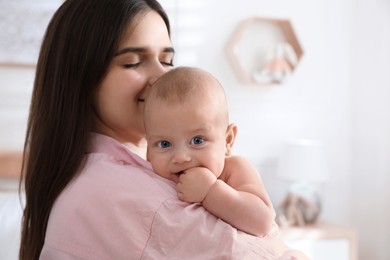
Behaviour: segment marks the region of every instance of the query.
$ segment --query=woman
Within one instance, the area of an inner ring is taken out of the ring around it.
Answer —
[[[154,80],[172,66],[173,51],[169,37],[169,23],[165,13],[156,1],[67,0],[57,11],[49,25],[43,42],[37,68],[25,147],[25,151],[29,152],[25,162],[25,186],[27,203],[24,214],[22,241],[20,253],[21,259],[38,259],[43,245],[49,216],[54,203],[63,190],[82,168],[86,160],[85,155],[91,143],[91,132],[102,133],[126,144],[141,157],[145,156],[146,143],[144,138],[142,113],[143,99]]]
[[[219,259],[225,257],[232,259],[253,256],[253,237],[245,235],[208,213],[198,204],[187,204],[178,200],[173,183],[153,173],[151,166],[145,159],[146,153],[145,133],[143,123],[143,104],[149,89],[157,78],[172,67],[174,51],[171,45],[168,19],[158,2],[153,0],[66,0],[54,15],[47,29],[41,49],[37,67],[25,145],[24,182],[26,197],[20,253],[20,259],[161,259],[166,258],[189,259]],[[264,244],[280,248],[277,257],[287,252],[288,247],[271,239],[264,239]]]

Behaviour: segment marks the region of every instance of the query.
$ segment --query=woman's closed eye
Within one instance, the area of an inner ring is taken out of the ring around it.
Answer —
[[[166,51],[168,52],[164,52],[159,56],[159,60],[162,65],[165,66],[173,67],[174,66],[173,62],[174,56],[174,51]]]
[[[133,69],[138,68],[141,64],[141,62],[136,62],[134,63],[128,63],[123,65],[124,68],[127,69]],[[160,63],[164,66],[173,67],[174,65],[172,61],[160,61]]]
[[[172,60],[170,61],[160,61],[161,64],[165,66],[173,67],[174,65]]]
[[[141,63],[139,62],[135,62],[137,63],[132,63],[124,64],[123,67],[127,69],[132,69],[137,68]]]

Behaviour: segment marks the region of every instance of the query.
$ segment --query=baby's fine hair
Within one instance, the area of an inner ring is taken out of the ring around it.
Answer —
[[[191,98],[196,98],[209,92],[216,100],[221,99],[225,102],[226,100],[225,94],[223,88],[218,80],[211,74],[199,68],[193,67],[178,67],[171,70],[159,78],[149,93],[149,97],[155,98],[172,103],[184,103]]]
[[[197,100],[204,100],[217,107],[217,110],[223,121],[227,124],[229,123],[229,116],[226,96],[223,88],[219,81],[211,74],[199,68],[193,67],[177,67],[162,75],[151,89],[145,101],[145,113],[149,112],[148,104],[157,100],[165,102],[168,105],[184,105],[191,101],[197,102]]]

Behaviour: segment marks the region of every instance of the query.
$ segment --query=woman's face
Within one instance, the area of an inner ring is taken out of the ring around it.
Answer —
[[[158,13],[151,11],[141,16],[136,24],[129,27],[117,50],[117,54],[110,63],[107,74],[97,90],[95,101],[95,110],[96,114],[95,123],[95,131],[112,137],[123,143],[128,143],[137,146],[143,144],[145,133],[143,119],[144,100],[148,91],[157,78],[167,71],[172,67],[172,61],[174,53],[165,23]]]

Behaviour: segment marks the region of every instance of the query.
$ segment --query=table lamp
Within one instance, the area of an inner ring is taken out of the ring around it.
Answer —
[[[277,174],[280,179],[291,182],[288,194],[281,204],[280,208],[282,209],[281,217],[281,221],[285,221],[285,223],[279,223],[288,225],[301,226],[315,223],[318,218],[321,208],[321,200],[318,188],[320,184],[325,182],[329,179],[327,160],[325,154],[323,143],[319,140],[301,139],[296,140],[290,140],[285,143]]]

